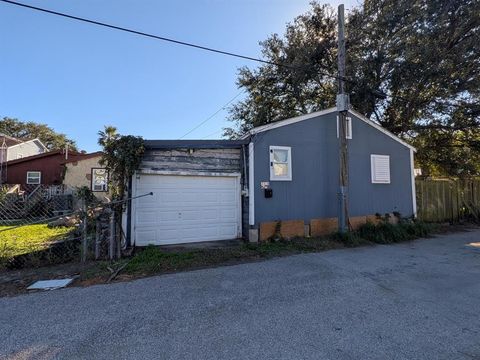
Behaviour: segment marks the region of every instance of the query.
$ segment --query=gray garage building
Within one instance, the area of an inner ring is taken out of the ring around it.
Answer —
[[[139,198],[132,202],[130,234],[131,243],[140,246],[151,244],[156,245],[231,239],[243,237],[253,241],[266,239],[278,230],[285,236],[321,235],[336,229],[338,177],[338,127],[336,107],[254,128],[240,140],[147,140],[145,154],[140,168],[132,181],[133,196],[153,191],[153,196]],[[375,214],[399,213],[403,216],[415,216],[416,210],[413,165],[414,148],[379,125],[351,109],[348,119],[347,134],[349,158],[349,214],[352,228],[375,218]]]

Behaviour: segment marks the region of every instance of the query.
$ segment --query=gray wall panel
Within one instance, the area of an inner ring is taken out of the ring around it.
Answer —
[[[301,219],[308,221],[313,218],[333,217],[337,215],[338,161],[338,140],[336,136],[336,114],[332,113],[254,135],[253,141],[255,145],[255,219],[256,224],[267,221]],[[355,216],[396,211],[408,216],[413,214],[412,204],[410,162],[410,149],[352,115],[353,140],[349,140],[350,174],[350,216]],[[292,146],[292,181],[270,181],[269,145]],[[391,184],[371,184],[370,154],[379,154],[390,155],[391,175]],[[269,181],[273,192],[273,197],[266,200],[260,187],[261,181]]]

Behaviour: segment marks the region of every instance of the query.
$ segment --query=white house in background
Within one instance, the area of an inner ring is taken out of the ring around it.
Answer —
[[[0,162],[5,162],[22,158],[40,154],[49,151],[46,147],[38,138],[30,140],[25,141],[5,135],[0,133]]]

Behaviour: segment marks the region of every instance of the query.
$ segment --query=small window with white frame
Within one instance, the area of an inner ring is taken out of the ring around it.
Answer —
[[[31,185],[37,184],[41,184],[41,172],[39,171],[29,171],[27,172],[27,176],[26,183],[29,184],[33,184]]]
[[[108,190],[108,171],[104,168],[92,168],[91,181],[91,190],[94,192],[107,192]]]
[[[291,147],[281,146],[270,146],[270,181],[292,181],[292,166],[291,151]]]
[[[352,121],[351,117],[347,117],[346,120],[346,139],[352,139]],[[339,125],[340,125],[339,121],[339,117],[337,115],[337,138],[339,137],[340,129]]]
[[[371,154],[371,180],[373,184],[390,184],[391,181],[390,176],[390,155],[385,155]]]

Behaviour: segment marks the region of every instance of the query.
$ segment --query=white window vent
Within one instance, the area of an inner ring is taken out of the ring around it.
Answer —
[[[372,183],[377,184],[390,184],[391,181],[390,176],[390,155],[379,155],[371,154],[371,175]]]

